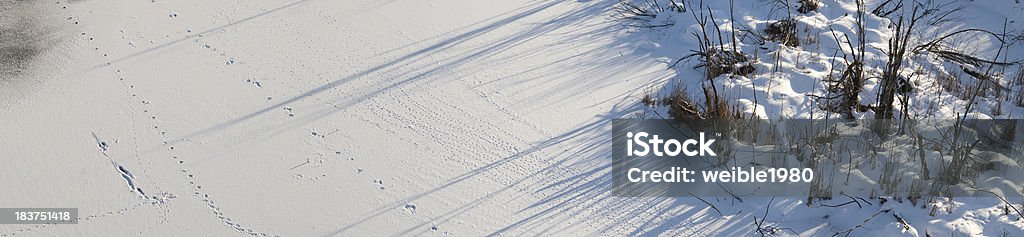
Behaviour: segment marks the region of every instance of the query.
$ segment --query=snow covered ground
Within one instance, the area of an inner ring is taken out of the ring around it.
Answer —
[[[610,119],[638,117],[652,110],[639,102],[650,93],[670,94],[674,84],[700,85],[701,71],[692,69],[693,62],[667,70],[672,63],[690,52],[692,19],[687,14],[659,15],[657,21],[675,21],[672,27],[643,28],[627,25],[615,16],[616,1],[495,1],[449,0],[427,1],[370,0],[146,1],[36,1],[0,0],[0,160],[0,207],[77,207],[82,218],[76,225],[0,225],[0,236],[73,235],[281,235],[285,236],[480,235],[639,235],[644,234],[738,236],[759,235],[754,218],[782,235],[829,236],[854,228],[851,235],[1022,235],[1024,227],[1017,216],[1004,214],[1003,202],[994,198],[958,199],[931,204],[948,210],[932,217],[928,210],[905,202],[872,200],[834,207],[850,200],[835,199],[807,206],[802,198],[697,199],[612,197],[610,191]],[[760,102],[745,106],[761,117],[811,117],[817,110],[806,94],[822,91],[815,80],[828,73],[827,57],[806,52],[833,52],[829,31],[814,31],[823,46],[781,51],[783,81],[763,75],[774,70],[771,62],[758,64],[758,76],[733,80],[734,102]],[[1005,0],[997,4],[977,1],[963,13],[986,27],[1001,28],[1004,17],[1020,20],[1021,5]],[[849,22],[850,3],[823,0],[822,11],[799,18],[815,29]],[[736,18],[753,28],[767,20],[768,1],[737,1]],[[874,18],[870,29],[882,48],[887,34],[881,18]],[[1021,118],[1021,107],[1006,106],[1000,116],[983,110],[988,117]],[[713,1],[716,18],[728,20],[728,1]],[[923,111],[957,102],[945,97],[926,100],[945,105],[914,104]],[[914,228],[903,228],[891,213],[896,213]],[[770,45],[759,54],[775,54],[780,46]],[[934,116],[954,116],[954,108]],[[1007,24],[1020,32],[1023,23]],[[742,45],[752,52],[761,45]],[[1021,55],[1019,46],[1008,55]]]

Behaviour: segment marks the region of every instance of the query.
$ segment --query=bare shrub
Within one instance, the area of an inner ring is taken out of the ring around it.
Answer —
[[[797,11],[803,14],[806,14],[810,12],[817,11],[818,8],[820,3],[816,0],[800,0],[800,5]]]
[[[840,48],[834,54],[833,59],[835,59],[835,55],[842,51],[845,67],[837,77],[833,77],[831,73],[826,81],[829,85],[829,97],[816,97],[820,100],[823,99],[822,108],[824,110],[842,114],[846,119],[854,119],[853,111],[862,112],[867,111],[868,107],[861,104],[859,96],[864,86],[864,62],[866,47],[864,20],[865,11],[863,1],[856,1],[858,7],[856,31],[857,44],[853,43],[848,35],[844,34],[840,37],[830,26],[830,30],[836,43]],[[843,48],[845,43],[846,49]],[[846,50],[850,51],[849,55]]]
[[[684,89],[680,89],[670,97],[663,99],[663,101],[669,108],[669,114],[672,118],[681,120],[694,119],[706,119],[705,115],[691,99]]]
[[[961,48],[953,44],[947,43],[948,39],[962,35],[969,34],[988,34],[996,37],[1001,43],[1005,42],[1000,36],[1002,35],[981,29],[964,29],[934,39],[928,42],[914,48],[914,52],[919,52],[924,51],[946,60],[963,65],[968,65],[978,67],[985,65],[990,65],[1007,66],[1013,63],[999,62],[992,60],[987,60],[956,49]]]
[[[968,142],[963,140],[965,128],[963,127],[965,119],[958,119],[947,139],[943,141],[945,150],[951,158],[948,163],[943,163],[943,169],[939,174],[938,179],[947,185],[955,185],[967,180],[971,179],[978,173],[972,172],[971,168],[977,160],[971,159],[971,153],[980,142],[980,139],[973,142]]]
[[[703,104],[694,103],[691,97],[686,93],[685,89],[680,89],[671,96],[662,99],[662,103],[670,108],[668,112],[671,118],[681,120],[706,119],[739,119],[743,117],[740,113],[735,105],[731,105],[723,98],[717,96],[713,89],[705,85],[702,89],[705,97]]]
[[[900,10],[903,6],[903,0],[893,3],[893,0],[886,0],[879,4],[872,12],[875,16],[886,17]]]
[[[687,57],[699,56],[700,63],[694,68],[706,68],[707,78],[712,79],[724,74],[748,75],[754,72],[755,68],[748,56],[740,52],[721,50],[717,48],[710,48],[704,51],[696,51]]]
[[[768,40],[778,42],[791,47],[796,47],[800,45],[799,37],[797,35],[797,21],[791,18],[773,22],[768,24],[765,30],[765,35]]]
[[[700,62],[693,68],[704,68],[706,78],[714,85],[713,79],[723,74],[747,75],[753,73],[756,69],[747,55],[739,50],[737,46],[737,39],[734,34],[730,37],[732,42],[730,51],[725,46],[725,42],[719,25],[714,19],[713,13],[708,9],[709,16],[704,15],[705,12],[703,7],[698,5],[699,12],[691,12],[699,27],[701,32],[693,32],[693,36],[698,40],[699,44],[697,50],[691,50],[692,53],[679,59],[672,65],[673,67],[680,62],[693,57],[697,57]]]
[[[641,101],[643,104],[648,106],[652,106],[656,105],[657,101],[651,94],[645,94]]]
[[[1013,78],[1012,82],[1017,85],[1024,85],[1024,64],[1022,64],[1018,63],[1016,75]]]
[[[742,117],[735,106],[731,105],[716,92],[712,92],[715,88],[709,88],[710,86],[706,85],[702,88],[705,96],[705,110],[704,112],[708,118],[723,119],[738,119]]]
[[[962,99],[967,99],[966,89],[961,82],[959,78],[961,74],[952,74],[940,72],[935,75],[936,81],[940,87],[945,91]]]
[[[657,1],[645,1],[639,4],[626,0],[621,0],[617,6],[614,9],[622,19],[639,20],[649,20],[657,17],[657,14],[664,11],[664,8],[657,4]]]
[[[666,1],[669,3],[661,3],[660,0],[644,0],[640,2],[629,0],[620,0],[618,5],[613,8],[614,11],[619,19],[642,22],[640,26],[651,27],[669,26],[673,24],[659,25],[653,25],[647,24],[652,20],[656,18],[658,14],[666,11],[685,12],[683,5],[672,0]]]
[[[1012,79],[1014,84],[1017,85],[1016,94],[1014,98],[1014,101],[1017,106],[1024,106],[1024,65],[1018,65],[1018,69],[1016,73],[1016,76]]]
[[[895,158],[890,157],[883,166],[882,172],[879,175],[878,182],[882,189],[883,193],[888,194],[898,194],[901,187],[899,186],[902,181],[902,176],[897,175],[897,170],[899,166],[898,162]]]
[[[670,115],[677,119],[719,119],[740,117],[736,111],[719,93],[715,84],[715,79],[723,74],[746,75],[753,73],[756,69],[748,56],[738,49],[735,34],[730,37],[732,41],[731,50],[727,49],[725,41],[719,25],[715,20],[713,13],[710,9],[705,10],[702,5],[698,5],[699,11],[690,11],[700,28],[700,32],[693,32],[693,36],[699,41],[698,49],[691,50],[691,54],[681,58],[671,67],[688,58],[697,57],[699,62],[694,68],[703,68],[705,73],[705,79],[709,83],[702,86],[704,97],[704,103],[702,107],[692,102],[682,89],[670,98]]]
[[[893,118],[893,104],[897,90],[900,73],[910,43],[913,30],[919,20],[923,19],[924,15],[920,13],[918,7],[915,5],[909,18],[905,20],[905,16],[901,14],[895,22],[893,28],[895,35],[888,41],[888,50],[886,54],[888,58],[885,66],[881,80],[881,89],[878,98],[878,103],[875,107],[875,119],[880,119],[884,120]]]

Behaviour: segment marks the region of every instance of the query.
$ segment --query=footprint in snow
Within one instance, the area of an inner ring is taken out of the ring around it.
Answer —
[[[253,79],[246,79],[246,82],[249,83],[250,83],[258,88],[261,88],[261,82],[257,80]]]
[[[410,214],[415,214],[416,212],[416,205],[411,203],[407,203],[403,208],[410,212]]]
[[[287,115],[290,117],[294,117],[293,109],[290,107],[286,107],[282,108],[286,111],[287,111]]]

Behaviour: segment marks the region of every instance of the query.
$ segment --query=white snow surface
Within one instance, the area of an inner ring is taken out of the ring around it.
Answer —
[[[76,225],[0,225],[0,236],[237,236],[567,235],[755,236],[755,219],[775,235],[828,236],[852,229],[851,236],[1024,235],[1024,223],[997,198],[963,198],[916,205],[903,201],[870,199],[847,205],[847,197],[812,203],[795,197],[726,199],[612,197],[610,191],[610,119],[639,117],[651,110],[638,101],[650,92],[665,96],[679,85],[700,85],[702,76],[691,60],[676,68],[667,67],[693,47],[691,16],[663,14],[655,20],[676,22],[670,27],[648,29],[628,26],[614,16],[615,1],[439,0],[435,1],[363,0],[140,1],[82,0],[32,3],[34,27],[45,30],[39,53],[27,60],[27,70],[0,80],[0,207],[77,207],[82,218]],[[822,44],[789,50],[771,43],[759,52],[767,56],[781,49],[780,77],[770,76],[774,65],[764,59],[752,77],[738,77],[720,86],[749,108],[748,114],[771,118],[812,118],[821,112],[806,94],[821,92],[820,79],[829,73],[828,59],[835,46],[827,27],[850,33],[851,3],[825,0],[821,11],[797,17]],[[1013,30],[1022,31],[1021,3],[994,1],[967,1],[964,23],[1001,29],[1005,18]],[[763,28],[772,1],[736,0],[737,24]],[[939,93],[912,106],[940,119],[956,116],[956,98]],[[885,18],[868,19],[870,35],[881,49],[890,33]],[[1019,118],[1024,110],[1009,103],[998,116],[981,105],[980,117]],[[717,19],[728,20],[728,1],[708,1]],[[746,53],[763,46],[743,43]],[[871,48],[869,57],[882,58],[881,51]],[[691,86],[689,95],[699,95],[700,86]],[[1009,55],[1023,57],[1018,46]]]

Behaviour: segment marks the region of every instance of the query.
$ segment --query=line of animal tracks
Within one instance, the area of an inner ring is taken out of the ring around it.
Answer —
[[[0,135],[0,153],[10,154],[10,168],[0,168],[3,187],[47,194],[32,198],[0,196],[0,206],[56,206],[80,209],[80,225],[0,225],[0,236],[31,234],[60,235],[97,231],[127,235],[158,235],[165,234],[283,236],[380,235],[458,235],[591,232],[630,228],[630,224],[605,215],[604,206],[617,202],[606,195],[606,117],[624,115],[635,108],[627,102],[632,90],[648,83],[631,77],[666,73],[659,70],[634,69],[658,64],[655,60],[623,54],[623,41],[601,35],[621,29],[603,17],[610,3],[547,1],[324,1],[320,0],[264,1],[135,1],[91,0],[39,2],[35,6],[48,9],[35,20],[56,26],[44,37],[57,43],[33,56],[33,66],[10,78],[33,82],[17,84],[18,98],[4,105],[0,123],[18,128],[15,133]]]

